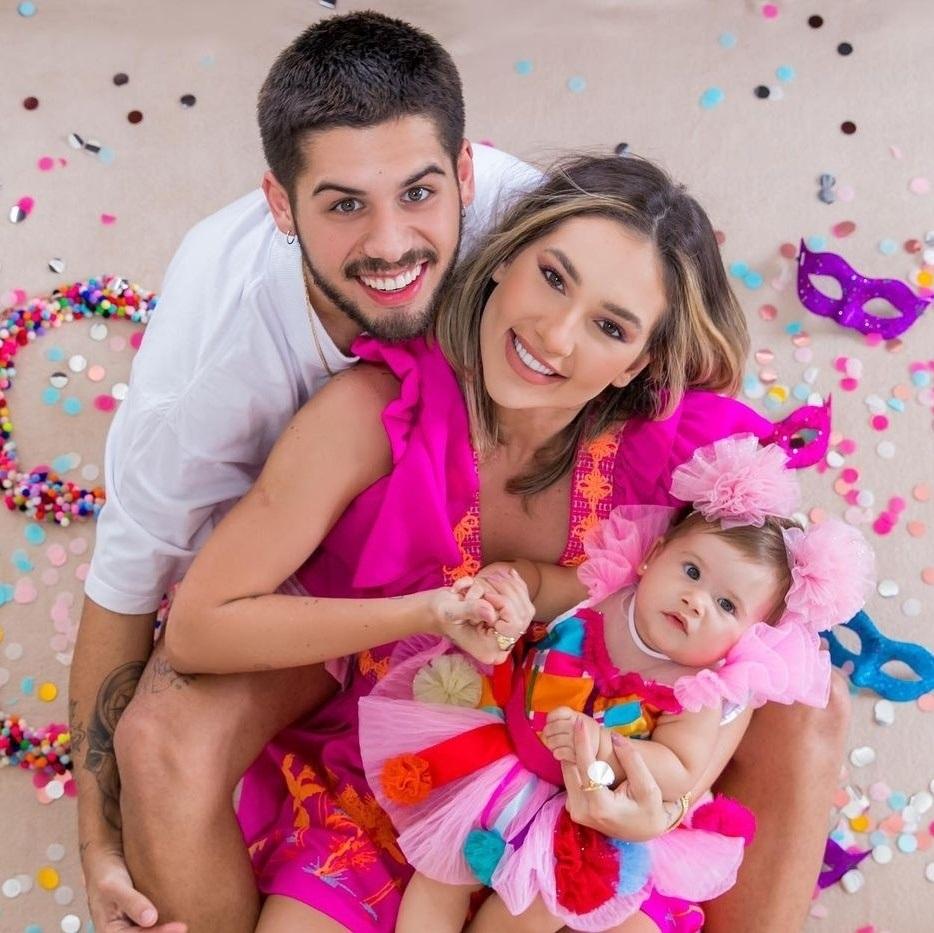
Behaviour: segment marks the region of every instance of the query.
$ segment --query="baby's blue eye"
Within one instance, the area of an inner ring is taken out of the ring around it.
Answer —
[[[686,574],[693,580],[699,580],[701,575],[698,567],[693,564],[689,563],[684,565],[684,569]]]
[[[729,614],[735,614],[736,608],[732,601],[726,598],[720,598],[718,601],[720,608],[725,612]]]

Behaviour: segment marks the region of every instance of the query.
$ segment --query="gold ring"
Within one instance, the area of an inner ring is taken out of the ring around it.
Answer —
[[[496,634],[496,643],[500,650],[506,651],[512,648],[518,640],[518,637],[506,635],[498,632]]]
[[[591,792],[606,787],[606,785],[591,779],[586,785],[582,785],[582,790],[585,792]]]

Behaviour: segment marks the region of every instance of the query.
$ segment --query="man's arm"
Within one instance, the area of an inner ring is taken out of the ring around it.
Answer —
[[[157,912],[147,898],[135,891],[123,862],[119,800],[120,786],[114,751],[114,735],[118,720],[129,702],[152,649],[154,613],[127,615],[109,611],[86,597],[70,673],[69,694],[69,714],[74,775],[79,784],[78,811],[80,850],[91,910],[102,932],[112,929],[131,930],[124,917],[141,926],[151,927]],[[165,931],[184,930],[183,924],[151,928]]]

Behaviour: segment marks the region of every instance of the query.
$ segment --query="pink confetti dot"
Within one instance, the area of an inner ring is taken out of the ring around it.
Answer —
[[[767,19],[774,19],[778,17],[779,13],[779,7],[775,4],[768,3],[763,5],[762,12],[763,16]]]
[[[37,160],[37,166],[39,170],[44,172],[51,171],[55,165],[55,161],[52,157],[44,156]]]
[[[891,794],[891,788],[885,783],[880,781],[872,784],[869,788],[869,795],[871,799],[878,802],[886,800]]]
[[[130,344],[133,349],[138,350],[141,345],[144,335],[144,331],[139,330],[133,333],[130,338]]]
[[[928,178],[921,176],[910,179],[908,187],[911,192],[920,195],[927,194],[930,190],[930,182]]]
[[[38,595],[38,592],[32,580],[28,577],[22,577],[17,582],[14,589],[14,602],[22,605],[34,602]]]
[[[52,566],[57,567],[63,566],[67,561],[67,554],[63,546],[59,544],[53,544],[47,549],[46,554],[47,558]]]
[[[851,221],[843,221],[836,224],[831,228],[831,232],[838,238],[844,238],[849,236],[856,231],[856,224]]]
[[[127,342],[126,339],[120,336],[115,336],[110,339],[109,344],[110,349],[115,352],[120,352],[124,350]]]
[[[921,576],[924,583],[928,585],[934,585],[934,567],[927,567],[922,570]]]
[[[35,200],[31,197],[26,196],[21,198],[15,204],[20,208],[24,215],[29,216],[35,205]]]
[[[889,499],[888,508],[891,512],[898,513],[904,511],[906,504],[905,500],[899,496],[894,496]]]
[[[818,524],[825,520],[827,514],[825,510],[818,507],[810,509],[809,516],[810,521],[814,524]]]
[[[915,486],[912,491],[912,494],[916,501],[923,502],[929,501],[930,491],[927,485],[922,483]]]
[[[78,580],[83,582],[86,578],[89,571],[90,564],[84,563],[78,566],[75,571],[75,578]]]
[[[857,482],[859,478],[859,472],[856,468],[848,467],[841,472],[841,479],[850,484]]]
[[[917,705],[923,712],[929,712],[934,711],[934,693],[927,693],[918,698]]]
[[[87,369],[87,378],[93,382],[99,382],[103,380],[106,374],[106,372],[103,366],[96,364]]]
[[[851,487],[844,495],[846,502],[851,505],[859,505],[859,490]]]
[[[926,524],[920,521],[910,521],[906,527],[910,536],[917,538],[923,537],[926,532]]]
[[[872,417],[871,422],[872,427],[877,431],[883,431],[887,429],[889,425],[889,421],[887,417],[883,415],[876,415]]]
[[[777,316],[778,312],[776,307],[769,304],[761,306],[758,310],[761,318],[766,321],[773,321]]]
[[[840,356],[840,357],[835,358],[833,363],[834,367],[837,371],[842,373],[846,372],[847,357]]]
[[[864,334],[863,339],[866,345],[872,347],[877,346],[883,342],[883,338],[882,335],[876,332]]]
[[[833,488],[836,493],[841,496],[847,496],[851,489],[851,485],[841,478],[839,478],[833,483]]]
[[[891,533],[893,526],[890,520],[883,517],[885,513],[882,514],[874,521],[872,526],[875,533],[881,536],[885,536]]]
[[[839,453],[845,456],[849,456],[856,452],[857,448],[855,439],[845,438],[840,441],[837,448]]]
[[[84,537],[79,537],[72,539],[69,543],[68,548],[71,553],[75,555],[79,555],[83,554],[87,551],[88,543]]]
[[[853,201],[855,197],[855,189],[849,185],[839,185],[836,190],[838,200],[844,203],[848,203]]]
[[[114,410],[116,406],[116,400],[110,395],[99,395],[94,398],[93,405],[99,410],[105,412],[110,412]]]
[[[840,381],[840,386],[844,391],[851,392],[856,390],[859,384],[857,379],[850,377],[846,377]]]
[[[117,216],[107,213],[102,213],[100,216],[100,222],[105,225],[110,225],[114,224],[117,220]]]
[[[834,806],[839,809],[845,806],[849,803],[849,796],[845,788],[837,788],[834,793],[833,802]]]

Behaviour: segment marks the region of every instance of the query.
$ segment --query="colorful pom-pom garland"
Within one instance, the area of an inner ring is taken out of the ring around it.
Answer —
[[[64,479],[44,464],[26,472],[20,469],[6,394],[17,372],[12,362],[20,349],[63,324],[96,317],[122,319],[145,325],[156,305],[156,296],[117,276],[106,275],[101,278],[60,286],[47,298],[39,297],[0,312],[0,480],[6,507],[36,521],[49,521],[66,527],[73,521],[96,517],[106,499],[103,487],[86,489]]]
[[[70,733],[66,725],[54,723],[37,730],[30,728],[19,715],[0,713],[2,724],[0,731],[0,767],[17,767],[51,776],[64,774],[72,769]]]

